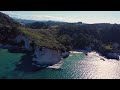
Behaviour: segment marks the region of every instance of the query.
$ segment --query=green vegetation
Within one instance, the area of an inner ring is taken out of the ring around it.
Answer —
[[[18,35],[22,35],[21,34],[29,38],[31,41],[32,43],[34,40],[34,44],[39,46],[43,46],[49,48],[59,50],[63,51],[61,52],[69,51],[72,49],[84,49],[87,47],[89,47],[93,49],[93,50],[115,52],[120,52],[118,47],[117,49],[116,49],[112,47],[113,42],[114,43],[116,43],[120,44],[120,39],[119,41],[120,35],[120,25],[118,24],[89,24],[75,23],[57,22],[52,21],[44,22],[25,23],[24,22],[24,26],[21,25],[8,16],[4,14],[0,13],[0,17],[2,21],[0,21],[0,43],[14,43],[10,40],[13,39]]]
[[[13,19],[7,15],[5,14],[0,12],[0,24],[4,25],[15,26],[22,26],[20,24]]]
[[[30,40],[35,42],[36,45],[41,46],[48,47],[49,48],[56,49],[61,48],[59,46],[59,42],[57,41],[56,40],[52,32],[51,34],[50,31],[47,29],[33,29],[29,28],[19,27],[18,29],[23,35],[27,36]]]

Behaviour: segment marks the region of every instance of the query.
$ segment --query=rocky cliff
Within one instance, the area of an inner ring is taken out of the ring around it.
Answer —
[[[43,47],[36,46],[35,48],[34,57],[33,58],[34,64],[43,65],[52,65],[58,63],[61,59],[62,57],[60,52],[58,51],[47,48]]]
[[[18,43],[22,42],[23,40],[24,44],[23,47],[28,50],[31,50],[30,44],[30,40],[26,37],[21,35],[19,35],[15,38],[15,42]]]
[[[67,57],[69,54],[69,52],[65,52],[63,53],[58,50],[54,50],[46,47],[36,46],[34,48],[33,56],[33,60],[32,58],[33,62],[32,64],[39,67],[42,66],[46,66],[53,65],[57,63],[61,60],[63,59],[61,58]],[[30,40],[25,36],[19,35],[15,38],[15,42],[17,43],[20,43],[22,40],[24,43],[23,47],[27,50],[32,50],[31,47],[30,42],[31,44]]]

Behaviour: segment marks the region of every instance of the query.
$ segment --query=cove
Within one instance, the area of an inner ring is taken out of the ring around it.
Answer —
[[[83,59],[85,55],[82,53],[69,54],[71,55],[63,61],[65,62],[62,65],[62,69],[58,70],[51,69],[49,68],[38,70],[32,72],[31,69],[31,68],[35,68],[30,66],[33,64],[31,64],[30,55],[27,55],[23,53],[12,53],[10,52],[6,49],[0,49],[0,79],[71,79],[75,77],[73,76],[75,63],[76,63],[81,60],[83,60]],[[22,62],[19,61],[22,60],[23,60],[23,65],[21,64],[21,66],[16,64],[22,63]]]

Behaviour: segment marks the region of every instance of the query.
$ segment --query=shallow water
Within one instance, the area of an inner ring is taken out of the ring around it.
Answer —
[[[62,69],[57,70],[53,69],[48,69],[50,68],[40,70],[35,72],[26,72],[17,70],[17,71],[15,70],[16,66],[16,62],[17,64],[25,54],[19,53],[11,53],[6,49],[0,49],[0,79],[120,79],[120,61],[114,60],[109,60],[105,59],[105,61],[99,59],[102,58],[104,58],[95,53],[96,52],[89,53],[87,57],[82,53],[71,53],[69,57],[65,59],[63,64],[62,65]]]

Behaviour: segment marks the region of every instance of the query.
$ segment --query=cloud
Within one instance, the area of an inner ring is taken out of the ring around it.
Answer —
[[[14,17],[24,19],[38,20],[52,20],[59,21],[72,22],[78,22],[79,21],[78,18],[66,17],[50,16],[48,15],[26,15],[18,14],[13,12],[7,11],[1,11],[4,13],[12,17]]]
[[[6,14],[12,17],[19,17],[17,18],[21,17],[24,17],[24,15],[19,14],[8,11],[1,11],[1,12]]]
[[[23,19],[39,20],[50,20],[59,21],[72,22],[76,22],[91,23],[120,23],[120,19],[119,21],[118,17],[101,17],[95,16],[97,17],[93,16],[88,16],[90,15],[86,16],[74,17],[66,17],[58,16],[60,17],[56,16],[42,15],[33,15],[35,14],[31,15],[28,15],[18,14],[14,12],[10,11],[1,11],[4,13],[9,15],[9,16]]]
[[[75,22],[79,20],[77,18],[67,17],[58,17],[54,16],[42,15],[31,15],[32,19],[39,20],[51,20],[62,21],[71,22]]]

